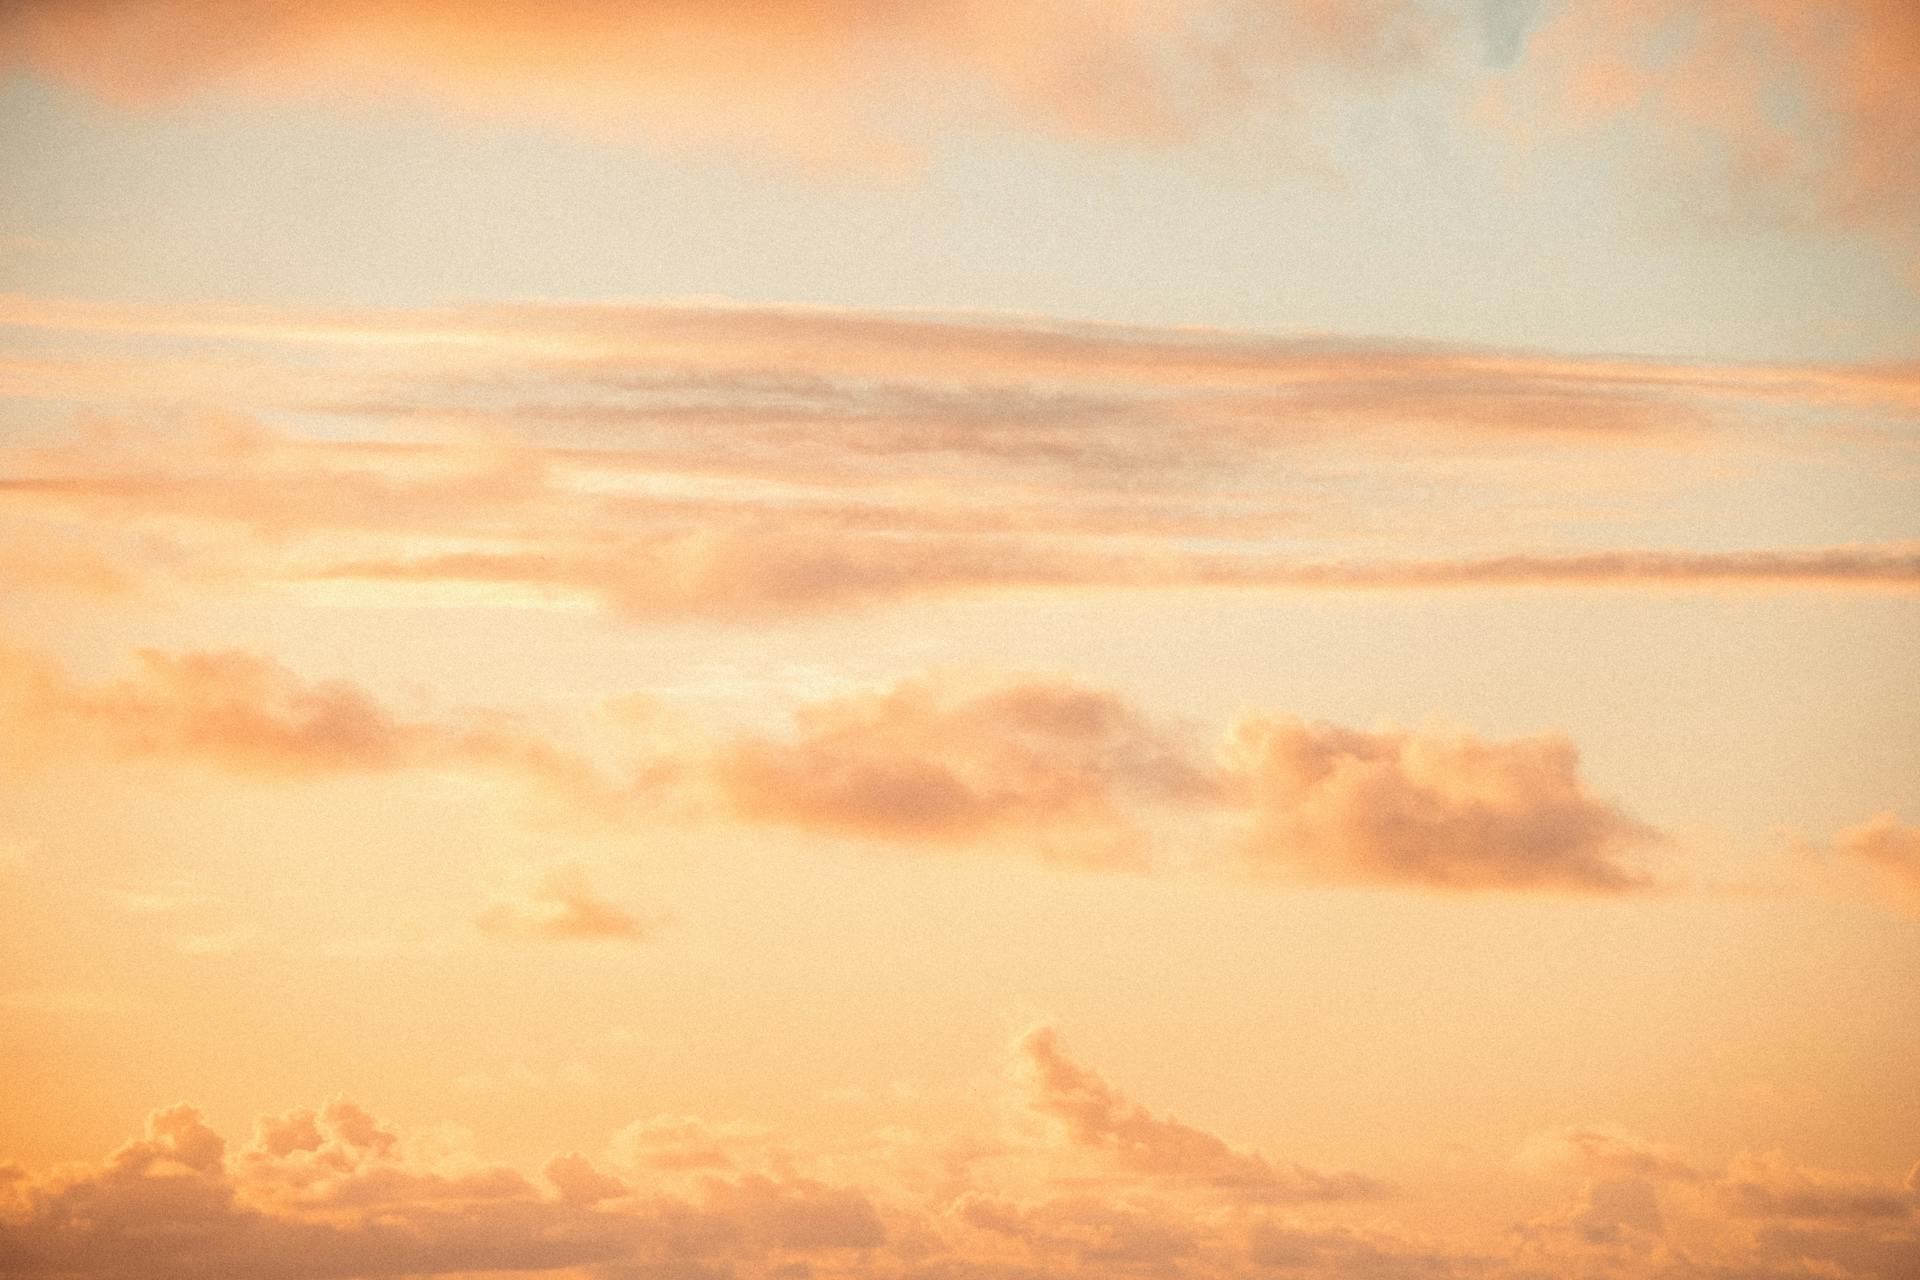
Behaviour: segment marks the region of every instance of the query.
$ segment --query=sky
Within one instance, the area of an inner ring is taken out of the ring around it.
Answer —
[[[748,0],[13,0],[0,14],[0,993],[0,1276],[124,1280],[1904,1280],[1920,1273],[1920,12],[1907,0]]]

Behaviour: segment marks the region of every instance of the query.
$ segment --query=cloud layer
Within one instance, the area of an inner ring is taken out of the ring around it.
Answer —
[[[511,307],[405,312],[103,306],[13,298],[0,316],[33,340],[0,366],[0,389],[35,426],[0,449],[0,558],[28,590],[164,595],[274,589],[311,604],[394,599],[588,603],[630,620],[713,617],[761,622],[831,610],[1019,590],[1370,590],[1601,587],[1914,590],[1920,583],[1920,548],[1890,537],[1915,463],[1906,428],[1920,403],[1920,377],[1911,366],[1716,367],[997,318],[724,307]],[[1815,511],[1744,540],[1672,513],[1723,501],[1730,475],[1759,492],[1797,482],[1811,464],[1851,476],[1860,493],[1844,512]]]

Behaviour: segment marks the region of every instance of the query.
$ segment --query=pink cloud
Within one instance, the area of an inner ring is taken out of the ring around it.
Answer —
[[[1619,858],[1653,840],[1653,830],[1591,794],[1579,776],[1577,752],[1563,737],[1546,736],[1498,741],[1466,734],[1392,729],[1367,731],[1287,717],[1243,718],[1232,736],[1229,767],[1239,799],[1254,813],[1255,828],[1246,850],[1250,865],[1263,872],[1307,879],[1396,882],[1444,890],[1551,890],[1612,893],[1646,887],[1650,879]]]

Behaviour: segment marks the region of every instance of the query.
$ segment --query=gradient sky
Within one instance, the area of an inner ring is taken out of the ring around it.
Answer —
[[[1909,0],[1058,0],[547,0],[20,0],[0,6],[0,1027],[0,1275],[141,1280],[564,1277],[568,1280],[1905,1280],[1920,1273],[1920,16]]]

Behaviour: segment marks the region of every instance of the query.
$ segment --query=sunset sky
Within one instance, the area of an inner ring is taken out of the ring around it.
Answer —
[[[1920,1262],[1920,6],[1892,0],[0,0],[0,1276],[114,1280],[1914,1280]]]

